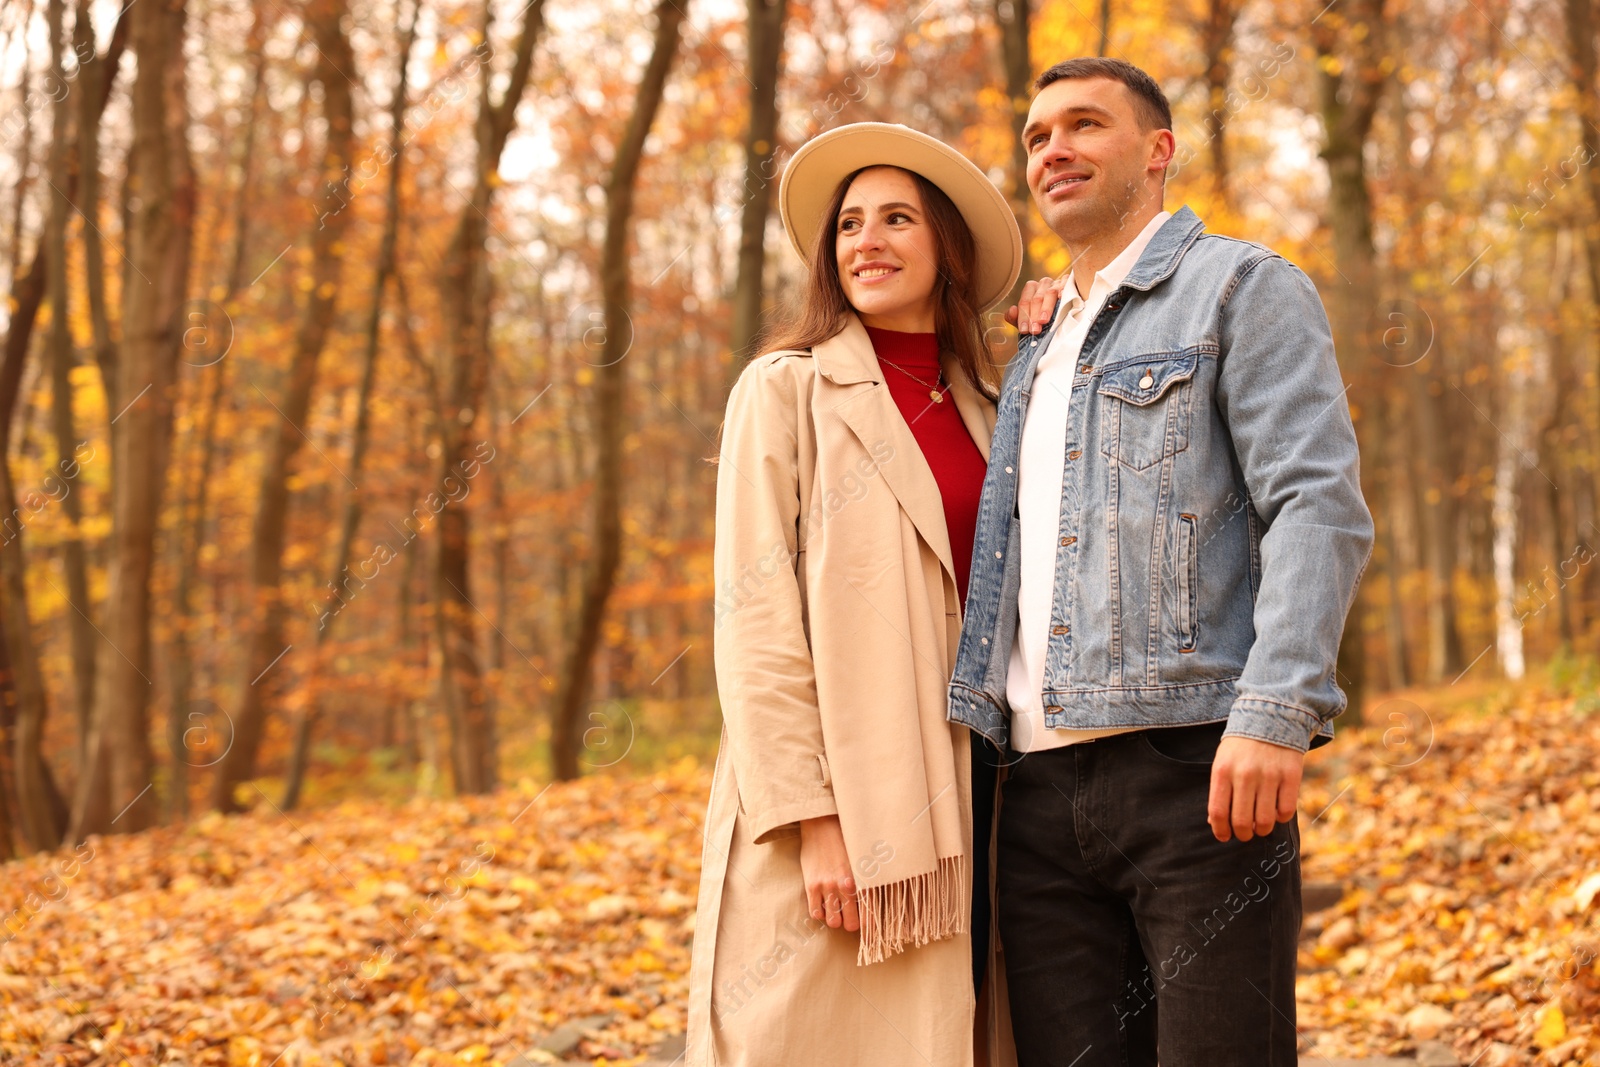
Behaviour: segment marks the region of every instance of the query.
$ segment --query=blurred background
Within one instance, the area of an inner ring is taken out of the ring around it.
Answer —
[[[1020,186],[1019,132],[1036,74],[1072,55],[1115,55],[1151,71],[1173,100],[1178,148],[1165,205],[1280,251],[1315,279],[1330,315],[1379,535],[1338,665],[1353,707],[1309,764],[1300,808],[1306,863],[1298,1019],[1308,1063],[1371,1054],[1430,1064],[1593,1064],[1600,1016],[1600,723],[1596,663],[1600,462],[1600,108],[1595,0],[129,0],[0,0],[0,862],[0,1063],[448,1064],[671,1061],[681,1045],[705,799],[719,727],[711,653],[719,610],[738,601],[711,581],[714,456],[724,402],[762,324],[801,278],[772,206],[785,159],[812,135],[854,120],[901,121],[957,145],[1010,195],[1028,242],[1025,278],[1062,272],[1068,259]],[[994,359],[1008,359],[1015,333],[991,315]]]
[[[818,131],[856,120],[902,121],[960,147],[1012,196],[1028,242],[1027,276],[1061,272],[1068,259],[1028,202],[1017,135],[1037,73],[1071,55],[1117,55],[1150,70],[1173,99],[1178,146],[1166,206],[1191,205],[1213,230],[1270,244],[1315,278],[1333,321],[1380,539],[1347,634],[1340,674],[1359,718],[1384,723],[1395,692],[1558,668],[1587,679],[1600,603],[1594,556],[1600,422],[1595,313],[1600,306],[1600,184],[1595,11],[1591,0],[929,0],[716,0],[495,2],[298,0],[6,0],[0,8],[0,281],[7,293],[0,389],[0,609],[5,638],[0,856],[267,803],[281,810],[353,795],[482,794],[516,778],[569,778],[628,756],[637,767],[714,752],[712,498],[721,407],[762,320],[800,277],[771,203],[785,157]],[[1001,361],[1015,336],[995,314],[989,336]]]

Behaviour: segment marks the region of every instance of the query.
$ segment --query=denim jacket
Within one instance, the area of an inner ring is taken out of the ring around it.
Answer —
[[[1357,444],[1324,309],[1307,275],[1267,247],[1205,232],[1201,220],[1186,206],[1162,224],[1120,287],[1111,293],[1085,336],[1070,403],[1043,696],[1049,728],[1149,727],[1227,720],[1227,733],[1303,750],[1333,734],[1330,722],[1347,703],[1333,676],[1343,624],[1372,549],[1374,527],[1359,487]],[[1004,745],[1008,730],[1006,679],[1017,628],[1021,554],[1016,499],[1020,438],[1036,368],[1060,319],[1039,335],[1025,336],[1004,377],[981,503],[960,645],[949,693],[949,717]]]

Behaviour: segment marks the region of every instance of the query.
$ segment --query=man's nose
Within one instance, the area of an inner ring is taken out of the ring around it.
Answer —
[[[1070,138],[1065,132],[1057,131],[1052,131],[1049,141],[1041,153],[1041,163],[1046,168],[1063,163],[1069,163],[1076,159],[1076,155],[1072,148]]]

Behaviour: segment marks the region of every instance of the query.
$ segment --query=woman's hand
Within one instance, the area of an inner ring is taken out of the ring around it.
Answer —
[[[1055,305],[1069,277],[1066,273],[1059,280],[1046,277],[1025,283],[1018,305],[1012,305],[1006,314],[1006,320],[1024,334],[1038,333],[1049,321]]]
[[[854,932],[859,930],[859,917],[850,862],[837,815],[800,820],[801,840],[800,859],[809,912],[814,920],[825,921],[828,926]]]

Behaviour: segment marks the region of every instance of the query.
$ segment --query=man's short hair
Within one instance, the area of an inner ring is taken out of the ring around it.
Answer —
[[[1147,130],[1172,129],[1172,119],[1170,103],[1156,81],[1143,70],[1120,59],[1100,57],[1080,57],[1056,63],[1039,76],[1033,85],[1036,93],[1054,82],[1065,79],[1099,77],[1119,81],[1128,88],[1133,96],[1137,116]]]

